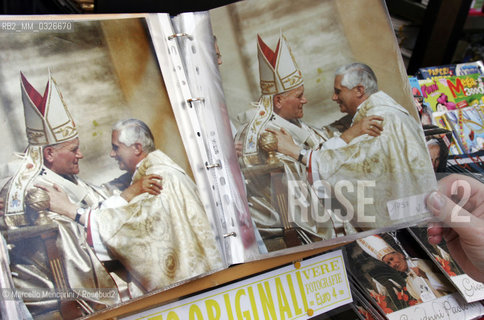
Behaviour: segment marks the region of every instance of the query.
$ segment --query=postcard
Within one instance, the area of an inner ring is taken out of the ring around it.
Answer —
[[[412,236],[407,229],[401,229],[396,231],[365,237],[345,246],[348,260],[352,261],[348,265],[348,271],[366,296],[380,311],[388,319],[413,319],[424,316],[459,317],[467,317],[471,314],[477,317],[482,311],[482,304],[464,302],[453,286]]]
[[[484,284],[474,280],[464,273],[458,264],[454,260],[450,254],[445,242],[443,242],[437,245],[431,245],[427,240],[427,228],[418,226],[409,228],[410,232],[427,252],[431,258],[439,267],[454,285],[467,302],[475,302],[484,299]]]

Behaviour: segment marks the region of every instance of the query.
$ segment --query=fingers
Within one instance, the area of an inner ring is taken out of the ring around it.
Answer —
[[[147,185],[146,190],[149,194],[156,195],[160,194],[161,190],[163,189],[161,181],[162,181],[162,177],[158,175],[153,175],[153,174],[147,176]]]
[[[435,245],[440,243],[443,239],[443,228],[442,224],[438,223],[430,223],[428,226],[427,232],[428,242]]]
[[[383,130],[383,126],[382,121],[383,121],[383,117],[374,115],[376,116],[369,116],[362,119],[359,123],[360,126],[362,131],[361,134],[367,134],[371,136],[376,137],[380,135]]]
[[[370,121],[376,120],[377,121],[383,121],[384,119],[383,117],[375,115],[372,115],[367,117]]]
[[[380,128],[375,126],[370,126],[370,127],[367,132],[368,135],[375,137],[380,136],[382,131],[384,130]]]
[[[379,132],[383,131],[383,126],[381,122],[377,121],[372,121],[370,122],[371,128],[375,131]]]
[[[49,187],[44,185],[36,184],[34,186],[47,192],[49,192]]]
[[[383,130],[383,128],[379,125],[370,125],[368,129],[363,132],[371,136],[376,137],[380,136]]]
[[[64,193],[64,192],[58,185],[54,184],[51,186],[47,185],[35,184],[34,186],[45,191],[50,194],[54,192],[54,191],[58,193]]]
[[[272,133],[277,137],[280,137],[284,135],[288,135],[287,134],[283,129],[278,130],[269,128],[266,128],[265,131]]]
[[[442,178],[439,182],[439,191],[448,197],[468,211],[473,212],[474,215],[479,216],[484,215],[484,186],[480,181],[468,176],[455,174]]]
[[[484,221],[478,218],[464,209],[461,205],[457,204],[441,193],[435,191],[430,194],[426,200],[427,206],[431,213],[448,226],[452,227],[455,232],[459,234],[460,237],[467,238],[470,236],[475,237],[470,233],[481,233],[484,228]]]
[[[289,135],[289,134],[284,128],[276,129],[270,128],[266,128],[265,131],[270,132],[276,135],[276,136],[285,135]]]
[[[269,128],[266,128],[265,131],[270,132],[274,134],[277,134],[277,131],[273,129]]]

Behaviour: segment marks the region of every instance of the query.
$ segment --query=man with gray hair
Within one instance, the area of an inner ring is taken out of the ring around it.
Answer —
[[[368,130],[378,126],[382,130],[380,135],[363,134],[348,142],[340,137],[335,137],[326,141],[319,150],[303,150],[293,142],[291,136],[284,131],[277,131],[278,141],[278,151],[300,160],[307,165],[314,189],[328,193],[328,183],[332,191],[340,192],[339,199],[346,208],[346,219],[351,219],[351,224],[364,230],[385,227],[422,217],[422,212],[406,212],[401,216],[402,211],[392,205],[398,205],[398,201],[390,201],[425,194],[435,179],[426,148],[421,127],[414,117],[388,95],[378,89],[376,75],[370,67],[361,63],[352,63],[339,68],[335,71],[333,100],[339,105],[341,111],[352,116],[352,124],[358,123],[365,117],[375,117],[367,122]],[[406,214],[415,214],[411,218]]]
[[[112,148],[110,156],[118,162],[119,168],[126,171],[131,177],[131,185],[147,176],[160,177],[159,183],[151,179],[146,181],[152,184],[151,191],[137,195],[130,202],[112,204],[108,198],[100,209],[91,211],[78,220],[86,225],[91,243],[100,259],[104,261],[117,260],[128,270],[131,276],[145,292],[161,288],[182,280],[222,267],[222,262],[213,231],[200,199],[196,185],[178,165],[160,150],[156,150],[151,131],[145,123],[136,119],[119,120],[112,128]],[[73,206],[63,194],[53,188],[49,188],[51,210],[55,211],[74,219],[76,215]]]

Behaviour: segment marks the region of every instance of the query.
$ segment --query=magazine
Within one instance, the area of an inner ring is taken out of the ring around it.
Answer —
[[[482,75],[478,74],[470,74],[468,75],[449,77],[442,77],[438,79],[429,79],[419,80],[419,81],[425,101],[430,104],[433,111],[442,111],[454,110],[458,108],[464,108],[468,106],[473,106],[480,107],[483,103],[482,97],[484,92],[482,80]]]
[[[475,74],[484,74],[484,67],[483,62],[480,60],[478,61],[438,66],[427,67],[419,68],[416,75],[418,79],[434,79],[444,77],[453,76],[457,76]]]

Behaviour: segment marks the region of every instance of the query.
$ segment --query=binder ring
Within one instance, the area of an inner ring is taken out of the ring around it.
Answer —
[[[189,99],[187,101],[188,103],[197,102],[203,102],[206,100],[202,97],[197,97],[199,98],[195,98]]]
[[[210,164],[206,163],[205,166],[207,170],[210,169],[218,167],[221,167],[221,164],[220,163]]]
[[[231,237],[235,237],[237,236],[236,232],[231,232],[223,235],[224,238]]]
[[[186,37],[190,40],[194,39],[192,38],[194,37],[186,33],[178,33],[168,36],[168,40],[173,40],[174,38],[181,37]]]

